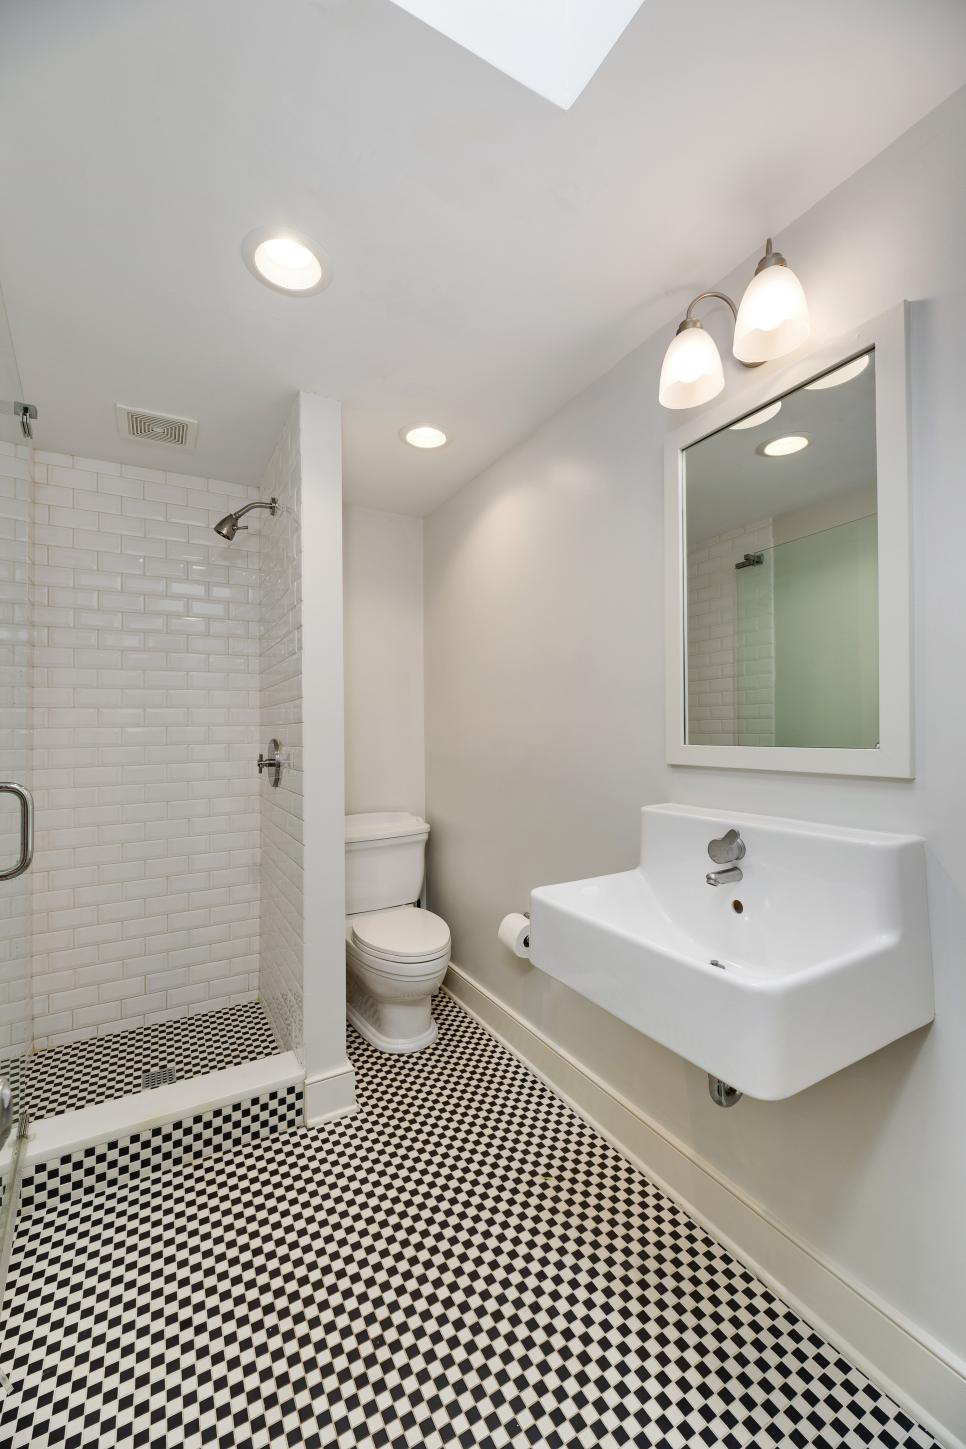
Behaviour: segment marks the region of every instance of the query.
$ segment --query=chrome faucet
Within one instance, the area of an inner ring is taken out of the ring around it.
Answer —
[[[746,848],[737,830],[731,828],[722,837],[711,840],[708,845],[708,854],[712,861],[727,868],[706,873],[706,882],[712,886],[740,882],[743,877],[743,872],[737,864],[745,855]]]

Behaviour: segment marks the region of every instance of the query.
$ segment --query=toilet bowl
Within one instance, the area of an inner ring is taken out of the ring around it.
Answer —
[[[444,920],[411,904],[346,918],[347,1014],[351,1023],[373,1045],[386,1052],[414,1052],[434,1043],[438,1030],[431,1014],[432,995],[442,982],[450,960],[450,933]]]
[[[434,1043],[438,1032],[431,1013],[432,995],[442,982],[450,960],[450,932],[444,920],[417,905],[423,885],[424,854],[430,826],[419,817],[401,811],[346,816],[346,916],[347,1017],[364,1038],[382,1051],[401,1053],[418,1051]]]

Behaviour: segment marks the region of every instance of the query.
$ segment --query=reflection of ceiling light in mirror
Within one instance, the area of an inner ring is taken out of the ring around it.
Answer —
[[[781,457],[796,453],[806,448],[809,444],[809,438],[799,435],[792,435],[775,439],[761,446],[757,451],[767,457]]]
[[[822,390],[838,386],[847,382],[860,375],[868,366],[871,354],[867,353],[805,385],[805,390]]]
[[[781,409],[781,401],[779,400],[730,425],[730,430],[738,431],[747,429],[761,425],[775,417]]]

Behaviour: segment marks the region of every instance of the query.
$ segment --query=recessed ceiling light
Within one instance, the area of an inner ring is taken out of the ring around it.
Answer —
[[[868,366],[871,354],[867,353],[807,384],[805,390],[822,390],[843,384],[860,375]]]
[[[762,445],[757,451],[767,457],[780,457],[790,455],[798,452],[809,446],[809,438],[798,435],[791,435],[784,437],[780,437]]]
[[[447,443],[447,434],[441,430],[431,425],[419,425],[403,431],[400,435],[405,442],[411,446],[422,449],[435,449],[441,447]]]
[[[332,273],[328,257],[319,245],[302,234],[286,229],[268,229],[253,231],[245,239],[242,246],[242,254],[247,267],[261,282],[275,290],[291,295],[311,295],[319,292],[329,285]]]
[[[730,425],[730,430],[738,431],[758,426],[774,418],[781,409],[781,401],[779,400]]]

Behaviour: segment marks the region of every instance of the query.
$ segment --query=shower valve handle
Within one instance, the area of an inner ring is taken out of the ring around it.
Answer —
[[[260,754],[257,761],[257,766],[260,776],[264,769],[271,771],[271,785],[275,787],[279,786],[282,764],[280,742],[273,737],[269,742],[267,755]]]

